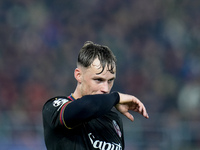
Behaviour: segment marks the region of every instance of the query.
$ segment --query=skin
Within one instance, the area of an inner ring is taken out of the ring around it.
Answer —
[[[77,67],[74,72],[74,76],[77,81],[77,86],[73,94],[73,95],[76,99],[81,97],[85,95],[100,94],[109,94],[113,86],[115,78],[116,78],[116,68],[114,68],[114,73],[113,75],[110,71],[109,73],[107,66],[101,74],[97,74],[102,71],[102,66],[100,65],[100,61],[96,58],[91,65],[91,66],[87,68],[80,66]],[[120,93],[119,92],[120,99],[119,103],[115,106],[117,110],[127,117],[129,119],[134,122],[134,117],[129,113],[129,109],[130,110],[137,112],[141,114],[146,118],[149,118],[145,107],[141,101],[135,97],[131,95]]]

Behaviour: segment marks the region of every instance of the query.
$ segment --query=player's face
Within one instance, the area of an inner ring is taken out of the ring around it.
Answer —
[[[105,67],[104,71],[100,74],[97,73],[101,72],[102,68],[98,59],[95,59],[90,68],[84,68],[82,72],[81,83],[81,94],[82,96],[92,94],[105,94],[110,93],[110,91],[113,85],[116,75],[116,67],[114,70],[114,74],[113,74],[110,72],[109,72],[107,67]]]

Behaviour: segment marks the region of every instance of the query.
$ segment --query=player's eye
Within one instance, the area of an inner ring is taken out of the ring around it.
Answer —
[[[99,78],[95,79],[93,79],[97,82],[102,82],[103,80]]]
[[[108,80],[108,83],[112,83],[114,80],[115,79],[112,79]]]

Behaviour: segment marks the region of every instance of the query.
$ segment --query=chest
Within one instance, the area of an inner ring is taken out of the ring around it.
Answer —
[[[87,134],[87,138],[90,140],[87,142],[91,143],[94,148],[103,149],[113,149],[113,148],[121,150],[124,145],[124,142],[123,129],[121,120],[116,114],[112,113],[108,113],[108,114],[103,116],[96,119],[94,119],[88,122],[83,125],[84,126],[85,134]]]

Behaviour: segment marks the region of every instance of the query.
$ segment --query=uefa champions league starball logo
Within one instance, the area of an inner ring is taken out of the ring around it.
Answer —
[[[68,102],[68,100],[63,98],[60,98],[53,101],[53,106],[56,107],[60,106],[67,102]]]

